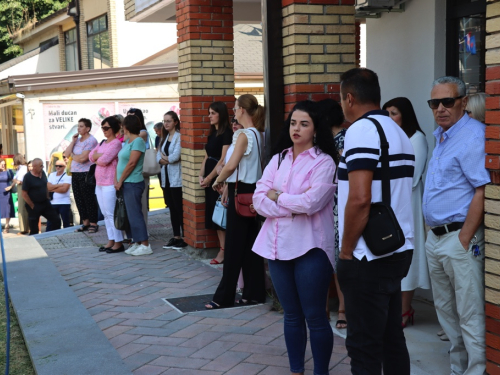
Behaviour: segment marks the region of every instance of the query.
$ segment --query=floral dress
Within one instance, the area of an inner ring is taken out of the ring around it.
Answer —
[[[339,246],[338,219],[338,186],[335,193],[334,198],[334,204],[333,208],[334,214],[335,239],[335,272],[338,262],[340,249],[339,251]],[[346,131],[346,129],[342,129],[338,134],[334,136],[334,141],[336,149],[339,154],[339,161],[340,159],[340,150],[343,150],[344,146],[344,142]]]

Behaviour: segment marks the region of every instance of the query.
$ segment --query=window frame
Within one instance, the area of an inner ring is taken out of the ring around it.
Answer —
[[[78,52],[78,34],[76,28],[76,27],[69,29],[64,32],[64,37],[65,59],[65,67],[66,71],[72,71],[68,69],[68,46],[75,46],[76,50],[75,63],[75,68],[73,71],[78,71],[79,69]],[[74,41],[70,42],[66,41],[68,40],[68,34],[73,31],[74,31],[75,35]]]
[[[91,56],[93,59],[93,43],[89,41],[93,40],[93,38],[98,37],[101,39],[100,35],[104,33],[108,33],[107,36],[109,42],[109,22],[108,15],[109,14],[105,13],[101,15],[94,18],[90,20],[86,21],[87,45],[87,53],[88,59],[89,69],[103,69],[103,58],[102,47],[100,50],[100,58],[101,66],[97,68],[95,66],[91,67]],[[95,21],[101,19],[104,18],[105,28],[101,29],[99,26],[99,31],[95,32],[94,31],[90,32],[90,28]],[[111,53],[110,47],[108,53],[109,57]],[[111,67],[111,62],[109,59],[109,67]]]

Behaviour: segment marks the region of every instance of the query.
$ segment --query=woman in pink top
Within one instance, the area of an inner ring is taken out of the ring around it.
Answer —
[[[123,240],[123,235],[121,231],[116,229],[114,225],[114,211],[116,200],[116,192],[114,185],[119,152],[122,148],[122,143],[115,137],[120,130],[120,124],[116,117],[112,116],[103,120],[101,124],[101,129],[104,135],[107,139],[91,151],[89,155],[89,159],[96,164],[95,176],[96,180],[96,184],[95,193],[104,218],[106,228],[109,242],[98,250],[102,252],[112,253],[124,251]]]
[[[333,347],[333,334],[325,312],[329,284],[333,273],[335,236],[333,210],[335,187],[333,183],[337,157],[331,129],[318,120],[318,104],[311,101],[304,101],[296,104],[284,127],[275,155],[266,168],[253,196],[253,204],[258,213],[267,218],[251,250],[268,260],[272,280],[284,312],[284,331],[291,372],[295,374],[303,374],[307,339],[306,320],[310,333],[310,340],[314,363],[314,375],[327,375]]]

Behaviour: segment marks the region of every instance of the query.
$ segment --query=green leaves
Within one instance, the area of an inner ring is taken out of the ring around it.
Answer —
[[[0,0],[0,63],[7,61],[23,53],[22,49],[18,46],[13,44],[12,40],[10,35],[21,29],[31,22],[38,21],[67,6],[69,0]]]

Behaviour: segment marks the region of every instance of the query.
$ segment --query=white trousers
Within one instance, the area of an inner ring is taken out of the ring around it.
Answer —
[[[98,203],[104,218],[108,239],[117,242],[123,241],[123,236],[122,231],[116,229],[114,223],[114,212],[116,201],[116,191],[113,185],[107,186],[102,186],[96,185],[95,193],[96,193]]]
[[[458,238],[460,231],[451,232],[441,236],[437,236],[429,230],[426,244],[426,251],[436,311],[440,323],[451,343],[450,358],[452,375],[483,375],[486,369],[485,346],[484,271],[484,254],[485,250],[484,235],[484,227],[481,226],[476,233],[481,255],[474,257],[471,245],[467,252],[461,244]]]

